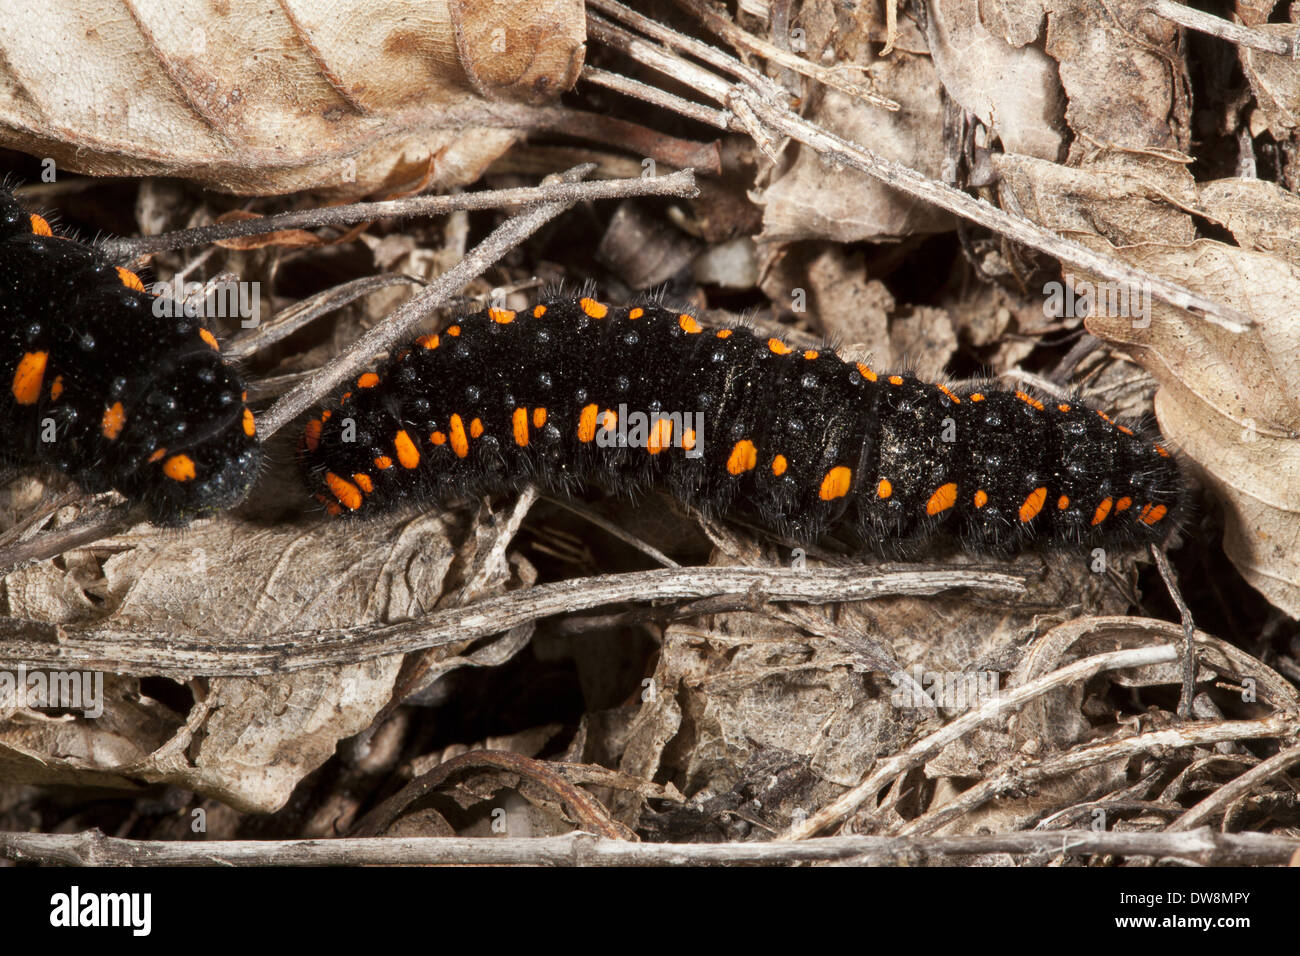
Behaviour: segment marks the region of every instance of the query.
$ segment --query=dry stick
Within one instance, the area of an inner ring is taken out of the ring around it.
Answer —
[[[1163,301],[1238,333],[1253,326],[1253,321],[1239,310],[1064,238],[1028,220],[1013,215],[946,184],[930,180],[910,168],[884,158],[805,119],[783,105],[778,97],[762,92],[771,83],[756,83],[750,77],[754,72],[735,61],[731,70],[751,82],[734,84],[685,59],[589,13],[588,26],[590,35],[648,66],[694,88],[725,105],[742,118],[746,116],[812,148],[827,159],[850,166],[908,194],[1053,257],[1064,264],[1132,286],[1143,286]],[[609,0],[591,0],[591,5],[703,59],[698,41],[689,40]],[[716,61],[725,54],[715,50],[709,60]]]
[[[1200,865],[1285,865],[1300,849],[1300,839],[1261,833],[1226,834],[1205,828],[1182,832],[1115,832],[1083,830],[957,835],[916,838],[861,836],[826,838],[802,842],[648,843],[606,839],[579,832],[540,838],[391,837],[269,841],[140,841],[110,837],[97,830],[66,834],[0,832],[0,857],[19,862],[80,866],[215,866],[464,865],[605,866],[791,865],[805,863],[915,864],[999,853],[1045,857],[1101,855],[1179,860]]]
[[[844,79],[840,74],[842,69],[822,66],[746,31],[706,2],[699,0],[677,0],[678,5],[693,13],[706,27],[735,46],[745,48],[769,61],[780,65],[835,89],[889,111],[899,111],[900,104],[878,93],[863,84]],[[859,70],[867,69],[858,65]]]
[[[1178,715],[1185,720],[1192,716],[1192,705],[1195,694],[1195,679],[1197,668],[1197,658],[1195,636],[1196,628],[1192,614],[1182,595],[1163,548],[1151,543],[1149,548],[1164,583],[1179,611],[1184,632],[1183,665],[1183,676],[1179,702],[1177,710]]]
[[[1262,719],[1241,721],[1195,722],[1124,738],[1090,743],[1041,761],[1020,766],[1013,765],[963,792],[952,801],[895,829],[896,835],[916,835],[928,833],[1000,795],[1047,779],[1066,776],[1103,763],[1149,753],[1155,748],[1180,748],[1211,745],[1226,741],[1294,736],[1300,729],[1300,724],[1279,714]],[[1292,754],[1292,761],[1300,761],[1300,750]]]
[[[697,195],[692,171],[684,170],[665,176],[582,184],[575,182],[594,170],[595,164],[585,164],[563,173],[566,190],[564,200],[538,205],[511,219],[495,230],[456,265],[441,275],[354,343],[334,360],[278,400],[258,421],[258,432],[263,441],[332,390],[361,370],[374,355],[391,347],[405,337],[435,309],[544,224],[574,204],[595,195],[604,198],[648,194],[690,196]]]
[[[752,594],[757,601],[842,602],[898,595],[924,596],[961,588],[1016,595],[1025,593],[1025,577],[976,569],[879,572],[860,567],[808,570],[773,568],[713,568],[689,567],[580,578],[516,590],[468,605],[441,610],[415,620],[357,630],[281,632],[263,641],[234,641],[152,629],[147,625],[78,627],[0,618],[0,667],[102,670],[131,675],[194,676],[256,676],[355,663],[489,636],[541,618],[614,603],[690,599],[732,594]]]
[[[1203,824],[1226,809],[1234,801],[1246,795],[1257,786],[1282,773],[1300,762],[1300,746],[1296,746],[1282,751],[1243,773],[1197,804],[1169,825],[1168,831],[1173,832],[1190,830]]]
[[[1172,647],[1164,646],[1110,652],[1082,659],[997,696],[901,751],[878,763],[863,781],[800,823],[794,825],[778,838],[784,840],[802,840],[845,821],[892,779],[922,764],[942,748],[974,729],[1001,717],[1053,689],[1081,680],[1086,680],[1104,671],[1162,663],[1177,659],[1178,651]]]
[[[655,87],[627,77],[588,65],[583,68],[581,76],[583,80],[614,90],[628,96],[636,98],[706,124],[726,130],[730,128],[732,118],[730,113],[690,101]]]
[[[481,210],[546,202],[560,202],[570,205],[578,201],[625,197],[629,195],[625,180],[607,180],[583,184],[579,190],[574,190],[573,179],[536,186],[353,204],[296,211],[172,232],[157,236],[115,238],[105,241],[102,246],[108,254],[126,258],[290,229],[350,225],[384,219],[439,216],[462,210]],[[642,191],[634,195],[690,195],[694,180],[688,175],[679,174],[642,180]]]
[[[1282,56],[1296,58],[1300,30],[1290,39],[1239,25],[1171,0],[1153,0],[1150,9],[1157,15],[1188,29],[1219,37],[1237,45]]]

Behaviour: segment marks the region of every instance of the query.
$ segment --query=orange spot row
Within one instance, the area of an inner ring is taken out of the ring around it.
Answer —
[[[15,401],[20,405],[32,405],[37,402],[42,388],[44,376],[48,362],[48,351],[36,351],[24,354],[18,364],[13,377],[11,388]]]
[[[1022,391],[1017,390],[1014,394],[1019,399],[1039,411],[1044,411],[1045,407],[1042,402]]]
[[[585,297],[579,300],[579,304],[583,312],[593,319],[602,319],[606,317],[608,313],[608,306],[593,299]]]

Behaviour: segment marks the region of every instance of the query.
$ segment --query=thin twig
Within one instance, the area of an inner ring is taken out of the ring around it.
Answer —
[[[1225,741],[1287,737],[1300,732],[1300,722],[1278,715],[1257,720],[1201,722],[1189,723],[1117,739],[1090,742],[1038,762],[1010,766],[964,791],[951,801],[898,828],[897,835],[918,835],[932,832],[947,823],[1004,793],[1013,792],[1048,779],[1065,777],[1102,764],[1153,752],[1157,748],[1177,749],[1198,746],[1208,746]],[[1300,762],[1300,752],[1293,759]]]
[[[690,101],[645,83],[589,65],[582,69],[582,79],[587,81],[664,108],[700,122],[723,129],[730,129],[731,117],[730,113]]]
[[[174,676],[253,676],[348,664],[486,637],[541,618],[620,602],[692,599],[729,594],[756,594],[765,600],[822,603],[863,600],[896,595],[930,595],[961,588],[1014,595],[1026,591],[1022,576],[968,569],[879,572],[864,568],[790,570],[779,568],[691,567],[578,578],[516,590],[464,606],[437,611],[415,620],[365,629],[283,632],[255,641],[234,641],[162,630],[141,622],[78,626],[0,618],[0,667],[101,670],[122,674]]]
[[[771,91],[772,82],[720,51],[683,36],[611,0],[591,0],[589,5],[660,40],[665,46],[659,47],[596,15],[588,14],[589,34],[642,63],[696,89],[730,109],[737,117],[737,128],[748,133],[770,154],[777,134],[795,139],[832,161],[857,169],[911,196],[983,226],[1014,241],[1051,256],[1067,266],[1128,285],[1148,288],[1155,297],[1236,333],[1253,327],[1253,320],[1240,310],[1065,238],[1029,220],[1014,215],[941,182],[937,182],[835,134],[794,112],[784,103],[785,93]],[[674,53],[672,49],[682,49],[741,78],[740,84],[731,82]],[[700,46],[711,52],[706,58]]]
[[[1027,683],[990,698],[977,709],[964,714],[903,750],[877,763],[863,781],[803,821],[794,825],[781,835],[782,840],[806,839],[843,822],[877,794],[889,781],[926,761],[943,747],[978,727],[998,719],[1053,689],[1090,678],[1101,672],[1166,662],[1177,659],[1178,651],[1174,647],[1163,646],[1103,653],[1079,660]]]
[[[655,177],[587,184],[576,183],[594,169],[594,163],[572,168],[563,175],[567,191],[563,200],[537,205],[509,220],[495,230],[458,263],[397,309],[380,324],[364,334],[334,360],[283,396],[258,421],[258,433],[264,440],[367,365],[373,356],[390,348],[407,336],[438,307],[544,224],[570,207],[592,195],[591,187],[599,187],[594,194],[605,196],[643,195],[647,183],[656,183]],[[660,178],[671,181],[670,195],[695,195],[693,173],[688,169]],[[662,181],[654,190],[662,194]]]
[[[1231,803],[1251,792],[1254,788],[1300,763],[1300,746],[1295,746],[1277,754],[1246,771],[1216,790],[1169,825],[1169,832],[1187,831],[1202,825],[1226,810]]]
[[[1184,641],[1182,665],[1183,677],[1177,714],[1185,720],[1191,717],[1193,700],[1195,696],[1195,678],[1197,670],[1197,657],[1195,636],[1196,628],[1192,614],[1182,595],[1163,548],[1151,543],[1149,550],[1170,595],[1179,611],[1184,634]]]
[[[1153,0],[1150,9],[1157,15],[1188,29],[1215,36],[1237,45],[1281,56],[1294,58],[1297,54],[1297,41],[1300,37],[1300,28],[1291,39],[1232,23],[1216,16],[1171,0]]]
[[[966,857],[999,853],[1053,858],[1101,855],[1179,860],[1200,865],[1285,865],[1300,849],[1300,839],[1263,833],[1227,834],[1203,828],[1177,833],[1114,832],[1083,830],[951,835],[916,838],[865,836],[825,838],[801,842],[645,843],[606,839],[579,832],[542,838],[486,837],[349,838],[328,840],[241,841],[139,841],[105,836],[99,829],[67,834],[0,832],[0,856],[18,862],[81,866],[214,866],[461,865],[606,866],[789,865],[807,863],[921,864],[927,861],[950,862]]]
[[[630,191],[627,180],[608,180],[586,183],[575,191],[574,180],[546,183],[536,186],[360,203],[287,212],[258,218],[221,223],[153,236],[113,238],[100,243],[101,249],[112,258],[131,259],[143,255],[291,229],[347,226],[384,219],[438,216],[461,210],[480,210],[538,203],[564,202],[566,206],[579,201],[626,197],[630,195],[659,195],[688,196],[694,194],[694,179],[687,171],[672,175],[639,180],[636,188]]]

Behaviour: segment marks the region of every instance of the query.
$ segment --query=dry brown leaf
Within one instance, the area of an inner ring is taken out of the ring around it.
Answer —
[[[1256,103],[1270,132],[1279,140],[1287,140],[1300,125],[1300,75],[1294,58],[1248,48],[1239,47],[1242,66],[1254,94]],[[1259,31],[1292,40],[1296,33],[1296,24],[1275,24],[1261,23],[1255,28]]]
[[[202,635],[215,642],[260,644],[285,630],[351,628],[406,619],[429,609],[455,556],[442,517],[428,516],[411,521],[389,520],[354,524],[343,535],[332,525],[260,527],[230,517],[212,521],[178,535],[161,536],[149,526],[101,543],[96,550],[122,550],[103,562],[103,581],[77,580],[108,611],[81,615],[111,627]],[[61,782],[75,771],[81,784],[120,785],[123,780],[170,783],[216,797],[239,808],[267,812],[280,808],[300,779],[329,758],[339,740],[363,730],[389,698],[401,660],[400,656],[267,678],[217,678],[192,685],[198,697],[189,714],[173,714],[140,694],[138,681],[110,677],[105,682],[116,689],[100,719],[70,718],[57,726],[47,717],[13,719],[0,726],[0,740],[16,781]],[[59,606],[69,586],[53,561],[11,573],[4,583],[10,616],[43,621],[47,607]]]
[[[1212,181],[1198,184],[1200,203],[1206,214],[1227,227],[1239,245],[1286,258],[1300,264],[1300,198],[1276,184],[1265,180],[1235,178]]]
[[[947,92],[1002,139],[1005,150],[1053,161],[1059,159],[1065,142],[1064,98],[1055,61],[1036,46],[1026,45],[1037,37],[1043,14],[1040,7],[1033,22],[1033,4],[1023,9],[1005,3],[982,3],[977,0],[942,0],[928,5],[927,35],[934,64]],[[1009,40],[1001,31],[1009,32],[1019,43]]]
[[[548,0],[538,3],[455,0],[431,4],[413,0],[319,4],[243,0],[196,6],[181,17],[164,6],[51,0],[23,15],[23,29],[0,34],[0,143],[53,159],[62,167],[96,175],[165,175],[186,177],[220,190],[264,194],[319,187],[356,195],[418,177],[433,160],[435,186],[444,187],[472,182],[528,126],[529,104],[548,101],[574,84],[584,56],[585,22],[582,0]]]

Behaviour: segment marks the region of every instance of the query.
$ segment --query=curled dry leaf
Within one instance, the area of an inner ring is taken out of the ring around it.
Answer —
[[[1242,66],[1253,92],[1263,123],[1278,141],[1288,140],[1300,125],[1300,75],[1294,58],[1242,47],[1240,51]],[[1275,24],[1261,23],[1255,29],[1291,40],[1296,36],[1296,24]]]
[[[1300,265],[1286,258],[1206,239],[1191,240],[1185,214],[1172,206],[1170,191],[1155,192],[1149,179],[1133,178],[1126,195],[1120,183],[1082,169],[1067,169],[1021,157],[1002,158],[1004,199],[1040,222],[1105,253],[1220,300],[1254,318],[1255,326],[1237,333],[1152,299],[1148,316],[1136,308],[1100,310],[1085,322],[1091,333],[1124,347],[1161,385],[1154,403],[1163,434],[1197,467],[1225,507],[1225,551],[1243,576],[1275,605],[1293,616],[1300,616],[1300,378],[1300,327],[1293,319],[1300,307]],[[1280,237],[1290,205],[1275,207],[1269,190],[1210,187],[1193,200],[1210,218],[1232,224],[1249,240],[1252,219],[1257,236],[1269,231],[1269,242],[1282,249],[1300,240],[1300,230]],[[1149,224],[1144,237],[1138,227],[1144,212]]]
[[[455,552],[441,517],[428,516],[413,520],[358,523],[341,536],[332,525],[261,527],[227,517],[161,540],[151,527],[100,543],[96,550],[121,551],[103,561],[101,581],[82,565],[77,586],[94,595],[107,612],[82,610],[81,622],[147,633],[177,633],[221,644],[260,644],[283,630],[351,628],[406,619],[422,613],[436,600]],[[139,681],[106,676],[105,716],[97,719],[32,717],[7,721],[0,732],[0,748],[10,781],[66,782],[70,775],[85,785],[120,786],[125,781],[170,783],[221,799],[239,808],[267,812],[280,808],[300,779],[330,757],[339,740],[365,729],[390,696],[401,660],[400,656],[267,678],[219,678],[190,684],[197,698],[188,714],[175,713],[140,692]],[[41,621],[50,606],[64,607],[69,582],[52,561],[11,573],[4,583],[8,616]]]
[[[1034,4],[982,3],[975,0],[942,0],[928,5],[927,36],[934,64],[948,94],[999,136],[1006,150],[1056,161],[1065,143],[1064,113],[1065,101],[1055,62],[1038,46],[1028,45],[1038,37],[1043,14]]]
[[[116,12],[71,0],[50,0],[23,17],[23,28],[0,34],[0,144],[50,158],[65,168],[96,175],[165,175],[185,177],[225,191],[264,194],[318,187],[355,195],[421,178],[431,164],[433,185],[445,187],[471,182],[528,127],[531,105],[548,102],[575,82],[584,56],[585,22],[582,0],[545,0],[541,3],[456,0],[441,5],[409,0],[315,4],[249,0],[193,6],[183,16],[164,6],[125,4]]]

